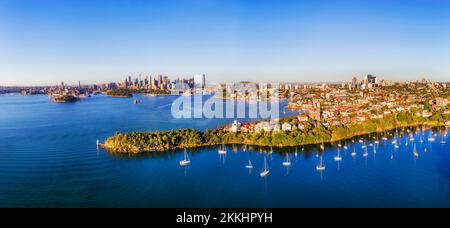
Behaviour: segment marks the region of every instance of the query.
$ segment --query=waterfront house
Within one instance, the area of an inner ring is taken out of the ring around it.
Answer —
[[[431,117],[432,115],[432,113],[426,110],[425,109],[422,113],[422,117],[427,118]]]
[[[283,123],[281,127],[283,131],[291,131],[292,129],[292,125],[286,122],[287,123]]]
[[[231,132],[235,133],[240,132],[241,128],[241,123],[239,123],[236,119],[232,124],[230,129],[230,133]]]
[[[308,116],[304,114],[300,114],[298,117],[299,122],[306,122],[310,119],[309,118]]]

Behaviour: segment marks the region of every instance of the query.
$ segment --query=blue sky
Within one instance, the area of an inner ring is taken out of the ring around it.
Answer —
[[[370,73],[391,80],[419,79],[424,76],[441,81],[450,81],[450,1],[428,0],[390,0],[357,1],[345,0],[312,0],[306,1],[270,0],[157,0],[0,0],[0,85],[41,85],[56,84],[62,81],[69,83],[95,83],[122,80],[126,75],[149,74],[162,74],[176,76],[186,76],[205,73],[209,81],[227,82],[243,80],[262,81],[341,81]]]

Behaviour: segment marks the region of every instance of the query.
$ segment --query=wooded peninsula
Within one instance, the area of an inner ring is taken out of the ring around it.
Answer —
[[[220,145],[246,145],[279,147],[298,146],[331,142],[335,142],[373,133],[379,133],[400,128],[419,126],[435,127],[446,126],[450,120],[449,116],[442,115],[442,113],[437,113],[429,118],[419,117],[410,112],[406,112],[377,119],[368,120],[364,122],[328,127],[310,121],[303,129],[297,129],[288,131],[266,132],[268,131],[248,132],[228,132],[225,127],[213,130],[208,129],[203,132],[191,129],[185,129],[166,131],[122,133],[117,133],[105,141],[101,146],[110,152],[119,153],[127,153],[134,154],[146,152],[160,152],[178,149]],[[281,118],[280,123],[290,122],[295,117],[282,119]]]

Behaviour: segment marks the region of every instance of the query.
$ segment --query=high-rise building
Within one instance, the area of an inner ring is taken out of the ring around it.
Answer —
[[[206,85],[206,77],[204,73],[202,76],[201,86],[203,90],[204,89]]]
[[[367,76],[366,74],[365,81],[366,82],[370,84],[376,84],[376,77],[370,74],[368,74]]]

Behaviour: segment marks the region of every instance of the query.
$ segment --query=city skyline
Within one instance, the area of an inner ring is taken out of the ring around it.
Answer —
[[[245,80],[259,82],[339,82],[346,81],[355,76],[359,78],[371,74],[393,81],[418,80],[425,77],[437,81],[450,81],[450,70],[444,60],[450,58],[450,31],[449,2],[438,1],[285,1],[281,4],[277,1],[129,1],[91,1],[87,2],[42,0],[38,1],[7,1],[0,2],[0,86],[32,86],[55,85],[63,81],[69,84],[94,84],[118,81],[129,75],[157,75],[148,71],[157,72],[174,77],[187,77],[191,75],[206,74],[211,82],[231,82]]]

